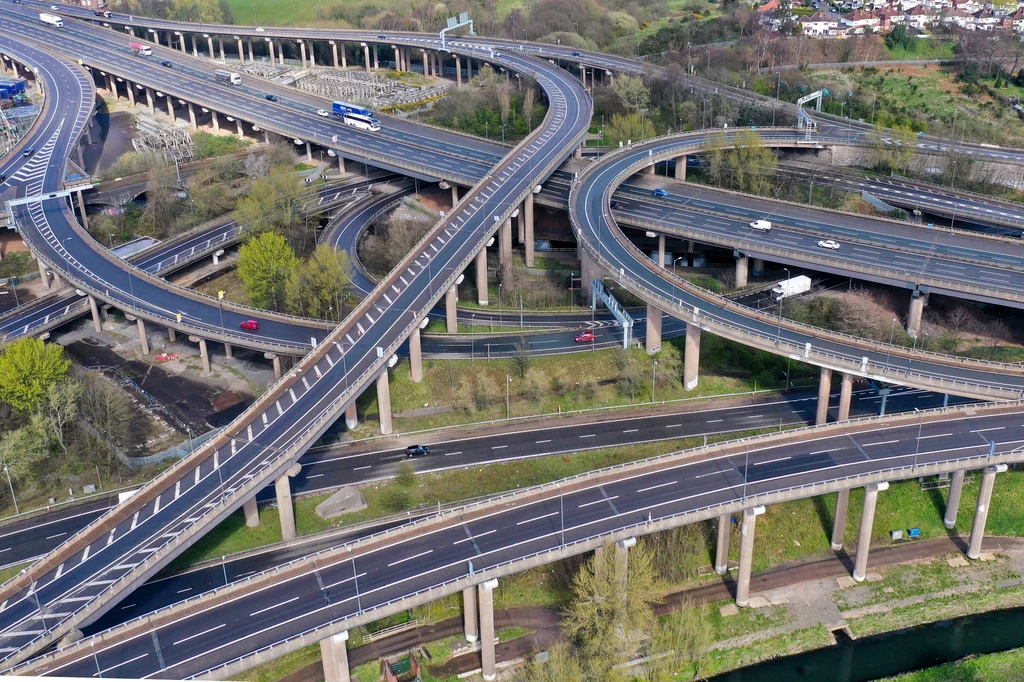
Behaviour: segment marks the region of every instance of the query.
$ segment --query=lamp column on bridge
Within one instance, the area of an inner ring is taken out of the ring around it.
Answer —
[[[980,558],[981,548],[996,474],[1007,471],[1006,463],[984,467],[969,542],[967,557],[975,560]]]
[[[765,513],[765,507],[761,505],[744,510],[741,525],[741,540],[739,562],[736,581],[736,606],[745,607],[749,604],[749,586],[752,567],[756,521],[757,516]]]
[[[888,489],[888,482],[879,482],[865,486],[865,495],[863,504],[861,520],[856,551],[853,579],[858,582],[864,581],[866,577],[866,572],[878,493]]]
[[[346,630],[330,636],[320,641],[320,646],[325,682],[351,682],[346,642],[349,638],[349,634]]]

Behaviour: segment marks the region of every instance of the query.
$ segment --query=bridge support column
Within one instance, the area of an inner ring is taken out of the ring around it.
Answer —
[[[716,543],[716,552],[714,569],[717,574],[724,575],[728,572],[728,557],[730,540],[731,514],[724,514],[719,516]]]
[[[250,63],[255,61],[254,55],[253,42],[251,38],[247,38],[247,43],[248,59]]]
[[[358,427],[357,409],[355,403],[353,403],[346,408],[345,413],[346,428],[350,431]]]
[[[699,375],[699,362],[701,335],[702,331],[700,327],[692,323],[686,324],[686,333],[684,349],[684,373],[683,382],[685,390],[692,390],[697,386]]]
[[[765,512],[765,506],[759,506],[744,510],[741,526],[741,539],[739,565],[737,575],[736,598],[736,605],[740,607],[747,607],[749,600],[749,586],[752,564],[756,523],[756,518]]]
[[[129,81],[126,81],[126,86],[127,96],[131,107],[136,107],[135,91],[135,84]]]
[[[245,521],[247,527],[259,527],[259,521],[258,506],[255,496],[245,501],[243,505],[243,510]]]
[[[458,295],[457,285],[452,285],[446,293],[445,300],[446,322],[446,331],[450,334],[455,334],[458,332],[457,315],[457,305]]]
[[[212,36],[207,36],[208,48],[209,58],[211,61],[215,60],[214,46]]]
[[[371,70],[371,65],[368,45],[366,43],[362,43],[364,54],[364,58],[365,70],[368,74]]]
[[[525,223],[524,209],[522,203],[521,203],[517,210],[518,212],[516,216],[516,240],[518,244],[523,245],[525,241],[525,228],[524,221]]]
[[[194,33],[190,34],[192,48],[193,57],[197,58],[199,57],[196,38],[196,35]]]
[[[236,119],[237,131],[238,137],[241,139],[245,139],[245,135],[242,121],[240,119]]]
[[[282,368],[280,356],[274,353],[265,353],[264,358],[272,360],[273,371],[275,380],[280,380],[282,376]]]
[[[877,501],[878,492],[888,489],[888,482],[865,485],[865,494],[856,551],[854,572],[852,578],[859,583],[865,580],[870,544]]]
[[[655,175],[656,173],[656,165],[657,164],[653,163],[652,164],[646,167],[645,169],[645,173],[651,175]]]
[[[136,321],[143,355],[150,355],[150,350],[145,322],[142,318],[137,318]]]
[[[487,306],[489,301],[487,259],[487,254],[486,247],[481,247],[476,256],[475,264],[476,276],[476,283],[478,295],[478,304],[482,306]]]
[[[377,378],[377,396],[380,432],[384,435],[388,435],[392,433],[392,418],[390,397],[389,376],[386,368]]]
[[[374,69],[379,69],[379,45],[374,43],[374,61],[373,65]],[[396,70],[402,70],[398,66],[400,52],[396,51]]]
[[[815,425],[827,424],[831,386],[832,369],[821,367],[820,372]]]
[[[660,349],[662,342],[662,331],[663,311],[652,304],[648,304],[646,316],[646,349],[649,355],[652,355]]]
[[[219,120],[217,112],[211,110],[211,123],[215,134],[219,134],[220,131]]]
[[[338,50],[336,41],[328,41],[332,49],[333,65],[335,69],[339,69],[339,63]]]
[[[496,678],[495,651],[495,633],[493,607],[493,590],[498,586],[498,581],[493,579],[479,585],[478,592],[480,623],[482,674],[483,679],[488,682]]]
[[[313,69],[316,68],[315,53],[315,41],[310,41],[309,48],[309,68]]]
[[[338,161],[338,165],[339,173],[343,175],[346,173],[344,157],[341,154],[336,152]]]
[[[853,374],[843,373],[840,394],[840,400],[838,410],[837,421],[845,421],[849,419],[852,398]]]
[[[165,102],[167,110],[168,115],[171,120],[172,124],[175,122],[175,115],[173,103],[172,99],[170,95],[165,95]]]
[[[350,634],[345,630],[320,641],[321,654],[324,671],[324,682],[350,682],[350,673],[346,642]]]
[[[842,550],[848,513],[849,496],[850,490],[845,489],[838,492],[833,523],[833,528],[831,538],[831,546],[834,551]]]
[[[521,216],[523,221],[525,232],[525,250],[524,263],[526,267],[530,268],[534,267],[535,258],[534,227],[534,195],[531,191],[526,197],[523,203]]]
[[[614,561],[615,578],[621,591],[625,593],[628,582],[628,563],[629,549],[635,545],[636,541],[635,537],[631,537],[615,542],[615,549]]]
[[[102,324],[97,303],[95,297],[89,294],[88,299],[94,330],[97,334],[102,332]],[[44,282],[46,281],[44,276]]]
[[[755,277],[759,277],[763,276],[765,267],[764,259],[755,258],[751,260],[750,274]]]
[[[735,277],[735,288],[739,289],[747,286],[748,282],[748,276],[749,260],[747,256],[736,252]]]
[[[290,478],[301,472],[301,465],[296,464],[275,480],[275,489],[283,541],[295,540],[296,531],[293,502],[290,487]]]
[[[81,218],[82,224],[88,231],[89,227],[88,217],[86,211],[86,207],[84,201],[83,192],[79,189],[76,194],[77,194],[77,201]]]
[[[233,359],[233,348],[231,344],[224,343],[225,353],[225,357],[228,359]]]
[[[271,67],[275,65],[275,49],[274,44],[272,40],[268,38],[266,42],[268,46]]]
[[[198,130],[197,122],[193,104],[191,102],[187,102],[187,107],[191,128],[194,131]]]
[[[577,252],[581,265],[581,278],[580,289],[585,301],[592,301],[592,289],[591,282],[593,279],[600,278],[600,268],[593,258],[583,247],[578,245]]]
[[[686,181],[686,169],[687,155],[683,155],[676,158],[674,176],[676,180],[682,181]]]
[[[458,202],[459,200],[458,191],[458,187],[453,184],[451,185],[452,203],[453,208]]]
[[[422,50],[422,61],[423,75],[425,78],[430,76],[430,71],[428,63],[428,54],[426,50]]]
[[[477,589],[475,586],[466,588],[462,591],[463,601],[464,629],[465,638],[470,644],[475,643],[478,639],[478,624]]]
[[[194,337],[190,337],[190,340],[199,342],[198,343],[200,351],[204,375],[209,375],[211,372],[211,367],[207,345],[206,340],[202,338]]]
[[[462,84],[462,77],[461,58],[456,54],[455,59],[456,83],[459,88]]]
[[[167,327],[168,342],[175,343],[176,341],[176,329],[169,327]]]
[[[662,268],[666,268],[666,258],[665,254],[666,248],[666,238],[664,234],[658,234],[658,246],[657,265]]]
[[[947,529],[953,529],[956,524],[961,495],[965,477],[965,470],[953,471],[944,516],[944,524]]]
[[[183,34],[179,33],[175,33],[178,37],[178,45],[179,49],[182,54],[186,54],[185,38]]]
[[[307,160],[308,161],[312,162],[311,144],[308,140],[305,144]]]
[[[507,218],[501,225],[499,229],[499,261],[504,275],[508,275],[512,267],[512,239],[511,218]]]
[[[242,65],[246,62],[245,57],[243,42],[239,36],[237,39],[236,37],[239,61]],[[251,39],[250,42],[251,45]]]
[[[979,559],[981,547],[996,475],[1007,470],[1007,465],[1000,464],[992,466],[988,466],[983,469],[982,478],[971,531],[967,555],[968,559]]]
[[[51,272],[51,274],[53,279],[53,283],[56,288],[59,289],[63,287],[64,283],[61,277],[60,273],[55,270]]]
[[[422,381],[423,377],[423,371],[421,345],[420,328],[416,327],[413,331],[409,339],[410,361],[410,377],[413,382],[418,383]]]
[[[306,46],[304,40],[298,40],[300,48],[302,69],[307,67],[307,63]]]
[[[37,259],[41,281],[44,287],[44,289],[49,290],[50,288],[50,279],[49,272],[45,263],[41,259]]]
[[[76,144],[75,146],[76,156],[77,162],[80,167],[84,168],[84,160],[82,148],[81,144]]]
[[[920,291],[916,290],[912,292],[912,294],[907,321],[906,330],[909,335],[915,338],[920,334],[924,305],[925,307],[925,298]]]

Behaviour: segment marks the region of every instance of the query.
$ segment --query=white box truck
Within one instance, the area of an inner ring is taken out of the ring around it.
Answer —
[[[770,232],[772,225],[770,221],[762,219],[758,219],[749,223],[749,227],[756,231]]]
[[[61,17],[57,15],[49,13],[40,13],[39,18],[43,23],[56,28],[64,28],[64,23]]]
[[[808,276],[802,275],[784,280],[771,289],[771,294],[774,301],[778,302],[785,298],[789,298],[807,292],[811,289],[811,280]]]

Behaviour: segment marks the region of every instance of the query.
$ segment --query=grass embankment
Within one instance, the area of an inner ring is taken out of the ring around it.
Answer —
[[[1024,648],[997,653],[982,655],[887,679],[888,682],[1018,682],[1024,678]]]

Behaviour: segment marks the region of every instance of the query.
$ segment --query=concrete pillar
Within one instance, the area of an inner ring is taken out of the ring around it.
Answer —
[[[371,70],[371,66],[369,52],[369,48],[367,44],[363,43],[364,58],[365,70],[368,74]]]
[[[663,311],[651,304],[648,304],[646,318],[646,349],[648,354],[652,355],[660,349],[662,342],[662,331]]]
[[[686,166],[687,156],[683,155],[676,158],[675,169],[674,176],[676,180],[682,181],[686,181]]]
[[[272,363],[274,376],[275,380],[280,380],[282,376],[282,366],[280,356],[272,353]]]
[[[379,45],[374,43],[374,69],[379,69]],[[398,65],[398,54],[396,51],[396,69],[399,70]]]
[[[100,333],[102,330],[101,318],[99,312],[97,303],[95,297],[89,294],[88,299],[95,333]]]
[[[306,46],[304,41],[300,40],[296,42],[298,42],[300,47],[301,58],[302,68],[306,68],[307,66]]]
[[[199,57],[195,33],[190,34],[192,49],[193,56],[197,58]]]
[[[77,194],[77,201],[82,222],[83,225],[88,231],[89,227],[88,217],[86,211],[86,207],[84,201],[83,192],[79,189],[76,194]]]
[[[834,517],[832,534],[831,539],[831,546],[834,551],[838,551],[842,549],[843,545],[848,511],[849,497],[850,489],[845,489],[838,492]]]
[[[268,46],[270,59],[270,63],[272,66],[275,65],[275,49],[274,42],[268,39],[266,42]]]
[[[456,82],[458,88],[462,84],[462,77],[461,58],[456,54],[454,58],[455,60]]]
[[[666,242],[666,238],[664,234],[658,234],[658,246],[657,265],[662,268],[666,268],[666,258],[665,254],[666,248],[665,244]]]
[[[315,53],[315,42],[311,40],[309,50],[309,66],[311,69],[316,68]]]
[[[493,609],[493,591],[498,585],[498,580],[490,580],[479,585],[478,590],[480,625],[482,673],[483,679],[488,682],[496,678],[495,655],[495,633]]]
[[[251,38],[247,38],[247,42],[248,60],[251,62],[255,61],[254,56],[253,42]]]
[[[477,587],[470,587],[463,590],[464,636],[468,643],[475,643],[478,639],[478,612],[476,594],[477,596]]]
[[[652,164],[646,167],[645,170],[646,174],[652,175],[656,174],[656,165],[652,163]]]
[[[346,173],[344,157],[340,153],[336,153],[338,161],[338,165],[339,173],[343,175]]]
[[[535,255],[534,250],[535,246],[534,241],[534,195],[531,191],[526,197],[523,203],[523,210],[522,214],[525,230],[525,255],[524,259],[526,267],[530,268],[534,267]]]
[[[169,327],[167,327],[168,342],[175,343],[176,341],[176,329]]]
[[[290,478],[287,472],[285,474],[277,478],[275,482],[275,490],[281,527],[282,538],[285,542],[296,538],[296,531],[294,515],[294,510],[290,488]]]
[[[917,289],[912,294],[907,321],[906,330],[909,335],[916,338],[920,334],[923,311],[925,304],[925,299]]]
[[[856,551],[854,572],[852,577],[856,582],[861,582],[865,579],[875,512],[877,502],[878,492],[888,489],[888,482],[882,482],[877,484],[870,484],[865,487],[865,494]]]
[[[175,115],[173,103],[172,99],[170,95],[165,95],[165,101],[168,115],[172,123],[176,122],[175,121]]]
[[[209,57],[211,61],[215,59],[214,47],[213,42],[212,36],[207,36]]]
[[[346,642],[349,638],[349,632],[345,630],[320,641],[321,657],[324,670],[324,682],[351,682]]]
[[[187,103],[187,108],[191,127],[193,131],[198,129],[195,112],[194,109],[194,105],[190,102]]]
[[[516,218],[516,223],[517,231],[516,240],[521,246],[525,240],[525,224],[524,207],[520,204]]]
[[[699,369],[700,343],[702,330],[695,324],[689,322],[686,326],[686,333],[684,351],[684,374],[683,381],[685,390],[691,390],[698,385]]]
[[[428,55],[426,50],[422,50],[422,61],[423,73],[424,77],[429,77]]]
[[[240,63],[245,64],[245,56],[243,42],[240,37],[236,38],[237,42],[237,49]],[[251,39],[250,41],[249,41],[251,46]]]
[[[458,333],[457,316],[457,285],[452,285],[446,293],[445,300],[446,321],[447,333],[454,334]]]
[[[305,144],[307,160],[309,162],[312,162],[311,144],[308,140]]]
[[[334,41],[328,41],[332,48],[333,64],[335,69],[339,69],[339,60],[337,43]]]
[[[828,419],[828,411],[831,387],[832,370],[823,366],[820,370],[819,385],[815,425],[819,425],[826,424]]]
[[[965,470],[960,469],[952,474],[944,517],[944,524],[947,529],[953,529],[956,523],[961,495],[965,477]]]
[[[186,54],[185,37],[183,34],[177,34],[179,38],[178,43],[179,49],[182,54]]]
[[[489,301],[487,261],[487,254],[486,247],[481,247],[476,256],[475,266],[476,272],[476,283],[478,294],[478,304],[482,306],[487,306]]]
[[[211,372],[211,367],[207,345],[206,340],[201,338],[198,341],[204,374],[209,375]]]
[[[131,107],[134,107],[136,105],[135,94],[135,84],[129,81],[126,81],[126,86],[127,96]]]
[[[211,110],[211,121],[213,129],[215,134],[219,134],[220,129],[219,124],[219,120],[217,112]]]
[[[725,575],[728,570],[728,557],[730,540],[731,518],[731,514],[724,514],[719,516],[718,523],[715,563],[714,568],[715,572],[721,575]]]
[[[145,322],[141,317],[136,319],[142,351],[144,355],[149,355],[150,350]]]
[[[243,505],[243,509],[245,521],[247,527],[259,527],[259,521],[258,506],[255,496],[245,501]]]
[[[409,339],[410,359],[410,375],[413,382],[418,383],[422,381],[423,377],[423,371],[421,345],[420,328],[416,327],[413,331]]]
[[[853,374],[843,373],[842,378],[839,407],[838,410],[837,421],[845,421],[849,419],[850,410],[852,398]]]
[[[392,418],[390,396],[389,378],[387,368],[377,377],[377,397],[379,418],[380,430],[383,435],[388,435],[392,433]]]
[[[238,137],[241,139],[245,139],[245,135],[242,121],[240,119],[236,119],[237,131]]]
[[[81,144],[76,144],[75,147],[76,157],[79,167],[84,168],[84,161],[83,152]]]
[[[503,268],[507,270],[511,268],[512,260],[512,242],[511,219],[509,218],[504,221],[499,229],[500,244],[499,253],[499,260]]]
[[[748,270],[749,260],[747,256],[737,252],[735,270],[735,288],[742,288],[747,286],[748,282]]]
[[[44,289],[49,290],[50,288],[50,278],[46,264],[40,259],[37,259],[41,281],[43,283]]]
[[[453,208],[458,202],[459,200],[458,191],[458,187],[452,183],[451,187],[452,199],[452,204]]]
[[[233,359],[233,348],[231,344],[224,343],[225,353],[225,357],[228,359]]]
[[[980,557],[981,547],[996,474],[1007,470],[1007,466],[1003,464],[988,466],[983,469],[981,484],[969,541],[967,557],[975,560]]]
[[[591,280],[601,278],[601,272],[599,267],[592,256],[582,247],[578,246],[577,252],[581,265],[581,292],[585,300],[591,300],[592,296],[592,291]]]
[[[594,574],[598,581],[602,581],[606,578],[605,557],[606,545],[601,545],[594,550]]]
[[[356,405],[353,403],[346,408],[345,413],[346,428],[351,431],[358,426],[357,413]]]
[[[739,566],[737,574],[736,597],[736,605],[740,607],[747,607],[749,599],[749,584],[752,567],[752,558],[754,546],[754,540],[757,516],[763,514],[766,509],[762,506],[743,510],[741,529],[741,540]]]
[[[636,545],[636,539],[632,537],[615,542],[614,568],[616,581],[624,596],[628,583],[628,563],[629,549]]]
[[[753,258],[751,262],[750,274],[755,277],[759,277],[763,276],[764,272],[764,259],[757,258]]]
[[[109,92],[113,95],[115,99],[119,98],[119,94],[116,85],[116,80],[111,74],[107,74],[106,77],[107,88]]]
[[[51,273],[53,280],[54,286],[58,289],[62,288],[64,284],[61,277],[60,273],[54,269]]]

